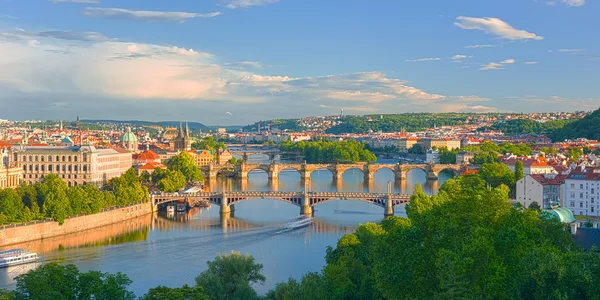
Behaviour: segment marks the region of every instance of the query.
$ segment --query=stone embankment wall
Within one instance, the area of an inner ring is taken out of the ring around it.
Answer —
[[[61,225],[53,221],[40,221],[26,225],[14,225],[0,226],[0,247],[15,244],[64,235],[104,226],[145,215],[152,213],[152,203],[144,203],[135,205],[114,209],[96,214],[69,218]]]

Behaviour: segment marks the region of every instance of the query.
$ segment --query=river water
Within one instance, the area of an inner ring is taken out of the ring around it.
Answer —
[[[150,288],[160,285],[176,287],[186,284],[194,284],[194,278],[207,268],[206,262],[213,259],[217,254],[235,251],[254,256],[256,261],[263,264],[263,273],[267,278],[265,284],[254,286],[261,295],[289,277],[299,279],[304,273],[320,271],[325,263],[326,246],[335,246],[339,238],[354,231],[359,224],[370,222],[380,222],[383,218],[383,208],[359,201],[332,201],[315,207],[316,222],[308,228],[280,234],[278,226],[299,216],[299,207],[275,200],[262,199],[242,202],[235,205],[235,213],[222,219],[217,206],[168,215],[163,212],[134,219],[89,231],[17,245],[10,248],[23,248],[40,253],[45,262],[73,263],[82,271],[95,270],[114,273],[123,272],[134,281],[130,288],[140,297]],[[373,182],[364,184],[361,170],[350,170],[344,173],[342,183],[335,183],[331,173],[326,170],[315,171],[309,184],[302,182],[298,172],[285,170],[277,181],[269,181],[266,173],[259,171],[250,173],[247,182],[234,179],[218,179],[213,185],[213,190],[299,191],[306,188],[312,191],[356,191],[387,192],[390,180],[394,186],[394,193],[412,193],[415,183],[421,183],[426,193],[436,193],[439,186],[453,175],[446,173],[440,174],[438,181],[426,181],[425,173],[420,170],[409,171],[406,181],[394,182],[394,173],[389,170],[381,170],[376,173]],[[0,287],[14,288],[14,277],[37,266],[31,264],[0,269]],[[397,207],[396,215],[405,216],[404,207]],[[256,160],[248,163],[264,163]]]

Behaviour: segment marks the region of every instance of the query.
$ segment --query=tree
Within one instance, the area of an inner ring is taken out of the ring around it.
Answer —
[[[221,254],[216,257],[214,261],[208,261],[208,270],[201,273],[196,279],[196,284],[204,289],[204,290],[211,300],[246,299],[257,299],[256,291],[252,288],[251,284],[258,283],[264,283],[266,279],[261,272],[263,265],[254,262],[254,257],[247,255],[242,255],[238,252],[233,252],[229,255]]]
[[[158,181],[157,186],[160,191],[167,192],[173,192],[178,191],[182,189],[186,186],[186,179],[184,175],[179,171],[175,171],[167,170],[167,176]]]
[[[178,155],[173,157],[167,161],[167,166],[169,170],[176,171],[180,171],[185,177],[188,182],[198,181],[202,180],[202,175],[195,163],[194,158],[192,155],[186,152],[180,152]]]
[[[524,177],[524,166],[522,161],[521,160],[517,160],[515,164],[515,173],[514,178],[515,176],[515,182],[518,181]]]
[[[232,157],[228,162],[229,164],[238,165],[243,163],[243,159],[238,159],[234,157]]]
[[[80,273],[76,266],[71,264],[67,265],[61,265],[55,263],[45,264],[35,269],[16,277],[17,285],[16,283],[15,299],[88,299],[109,300],[116,299],[131,300],[135,299],[134,293],[126,289],[131,284],[131,280],[125,275],[121,273],[112,274],[95,271],[91,271],[86,273]]]
[[[6,188],[6,189],[0,190],[0,213],[6,217],[6,221],[15,223],[18,222],[30,221],[32,217],[28,207],[25,206],[21,198],[15,189]]]
[[[480,152],[475,154],[472,163],[480,165],[487,164],[495,163],[499,161],[498,156],[495,152]]]
[[[593,224],[594,225],[591,219],[588,218],[584,224],[584,227],[589,228],[593,228]]]
[[[151,289],[144,296],[140,297],[140,300],[208,300],[210,299],[204,292],[203,288],[198,286],[192,287],[185,285],[183,287],[177,288],[170,288],[163,286],[159,286]]]
[[[216,156],[216,152],[220,149],[225,150],[226,148],[225,144],[222,142],[217,142],[213,136],[210,136],[198,142],[192,144],[192,148],[196,150],[207,150],[212,151]]]
[[[490,164],[483,164],[479,173],[479,174],[483,180],[493,188],[499,187],[502,184],[508,187],[513,187],[515,183],[515,174],[511,171],[509,167],[502,163],[494,163]]]
[[[415,154],[425,154],[425,152],[422,146],[423,145],[418,144],[414,144],[411,148],[408,149],[408,153]]]
[[[529,206],[528,208],[536,211],[541,212],[541,207],[537,201],[533,201]]]
[[[64,220],[71,212],[70,203],[67,194],[67,184],[55,174],[50,174],[45,176],[43,183],[38,186],[38,197],[43,198],[43,212],[48,217],[54,218],[59,224],[63,224]]]

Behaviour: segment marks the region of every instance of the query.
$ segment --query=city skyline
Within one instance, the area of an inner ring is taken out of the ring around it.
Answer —
[[[63,0],[35,0],[26,5],[14,0],[4,0],[0,12],[0,66],[0,102],[3,119],[67,119],[79,114],[84,119],[190,120],[210,125],[242,125],[273,118],[295,118],[319,115],[337,115],[342,108],[346,114],[383,114],[409,112],[514,112],[595,110],[599,107],[600,97],[594,89],[593,75],[600,60],[598,44],[592,37],[600,22],[594,18],[600,3],[581,0],[537,1],[490,1],[484,4],[471,0],[459,2],[423,1],[407,4],[384,0],[375,5],[366,1],[327,2],[288,0],[224,0],[164,2],[158,1]]]

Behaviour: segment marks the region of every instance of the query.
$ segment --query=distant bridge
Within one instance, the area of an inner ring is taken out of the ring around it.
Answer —
[[[354,192],[264,192],[253,191],[249,192],[204,192],[185,194],[165,193],[157,195],[151,195],[152,205],[159,205],[171,202],[184,200],[190,203],[205,201],[220,206],[220,214],[228,214],[235,210],[234,204],[255,199],[272,199],[282,201],[300,207],[300,213],[304,215],[312,215],[314,211],[314,206],[331,201],[344,200],[354,200],[369,203],[384,208],[384,216],[390,216],[394,214],[394,207],[409,203],[411,195],[407,194],[376,193]]]
[[[265,171],[270,179],[278,178],[281,171],[288,169],[295,170],[299,172],[303,180],[309,180],[313,171],[326,169],[332,173],[335,180],[342,180],[343,173],[351,169],[358,169],[363,173],[365,182],[373,180],[375,172],[385,168],[395,173],[395,180],[405,180],[408,172],[414,169],[420,169],[424,171],[428,180],[437,180],[439,173],[445,170],[451,171],[455,175],[459,175],[465,167],[464,165],[454,164],[374,164],[366,163],[344,164],[281,164],[272,162],[271,164],[248,164],[244,163],[237,165],[212,165],[200,167],[205,177],[213,181],[221,171],[229,170],[234,172],[237,178],[246,179],[249,173],[255,170],[261,170]]]

